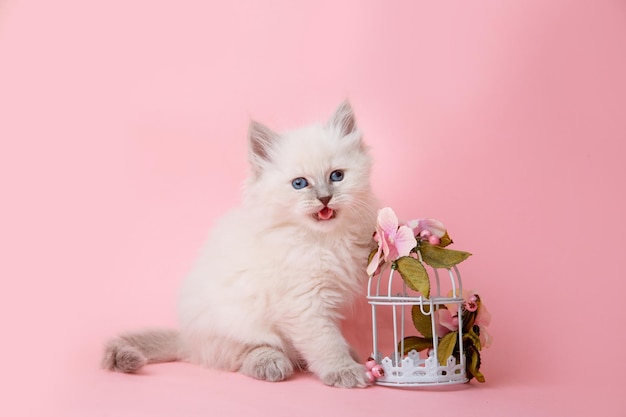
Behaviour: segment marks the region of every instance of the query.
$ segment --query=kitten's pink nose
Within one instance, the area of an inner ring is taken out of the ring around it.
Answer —
[[[325,205],[323,206],[327,206],[332,197],[331,196],[328,196],[324,197],[318,197],[318,199]]]

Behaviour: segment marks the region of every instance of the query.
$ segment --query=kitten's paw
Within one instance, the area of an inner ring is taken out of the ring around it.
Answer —
[[[365,367],[357,363],[353,363],[332,371],[325,374],[321,377],[322,382],[327,385],[342,388],[358,388],[367,387],[368,383],[366,376],[366,371]]]
[[[120,340],[113,340],[106,345],[104,355],[102,361],[102,367],[109,370],[130,373],[136,372],[144,366],[147,362],[147,358],[136,348],[127,344]]]
[[[282,381],[291,376],[294,372],[294,367],[291,361],[285,353],[270,347],[263,346],[255,349],[248,353],[242,364],[241,372],[256,379],[264,380],[272,382]]]

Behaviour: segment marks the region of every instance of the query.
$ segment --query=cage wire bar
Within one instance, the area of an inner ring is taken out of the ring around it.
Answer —
[[[440,270],[425,266],[434,272],[429,275],[435,277],[435,291],[431,291],[431,298],[426,298],[409,288],[400,276],[401,291],[394,293],[394,289],[397,285],[399,273],[387,263],[381,267],[379,272],[370,276],[368,282],[367,298],[372,310],[372,333],[373,349],[372,358],[383,367],[384,375],[376,380],[376,384],[388,386],[411,387],[440,385],[464,383],[468,381],[465,370],[465,353],[463,343],[462,307],[463,303],[461,275],[457,266],[445,270],[449,279],[451,296],[442,296]],[[432,335],[437,335],[438,317],[433,313],[444,305],[455,306],[458,317],[458,339],[457,343],[459,360],[453,355],[445,359],[445,365],[441,365],[437,354],[438,338],[433,336],[433,348],[429,350],[423,359],[415,349],[404,355],[405,339],[406,310],[418,305],[422,314],[431,318]],[[390,311],[393,330],[393,341],[394,351],[388,356],[383,356],[381,349],[380,328]],[[388,281],[383,283],[386,276]]]

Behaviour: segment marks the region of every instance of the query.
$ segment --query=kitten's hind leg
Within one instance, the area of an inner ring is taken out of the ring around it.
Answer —
[[[248,351],[242,363],[240,372],[257,379],[275,382],[284,380],[294,374],[294,365],[286,353],[270,346],[259,346]]]

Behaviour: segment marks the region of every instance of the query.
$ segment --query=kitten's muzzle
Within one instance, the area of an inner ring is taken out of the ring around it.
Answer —
[[[314,216],[315,219],[319,221],[325,221],[333,219],[336,217],[336,211],[333,209],[327,206],[325,206],[325,207],[318,211]]]

